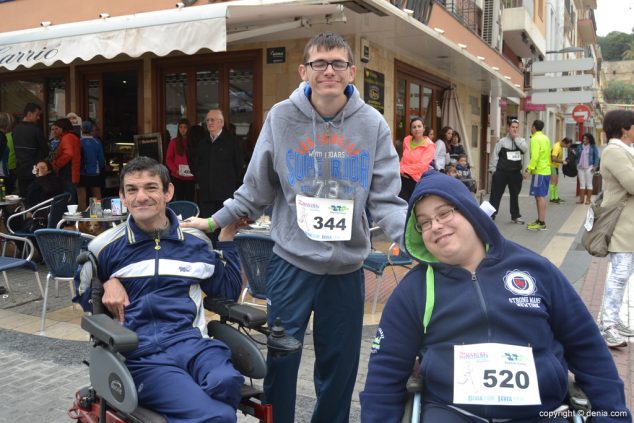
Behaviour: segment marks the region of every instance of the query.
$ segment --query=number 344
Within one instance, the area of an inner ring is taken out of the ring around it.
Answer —
[[[336,224],[334,218],[330,218],[325,221],[322,217],[316,216],[314,218],[315,224],[312,226],[316,229],[320,229],[325,228],[332,230],[338,229],[345,230],[346,226],[345,218],[340,219]]]

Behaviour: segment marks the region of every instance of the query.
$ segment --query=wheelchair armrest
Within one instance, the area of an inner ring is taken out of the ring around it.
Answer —
[[[218,314],[220,317],[250,329],[254,329],[262,326],[267,323],[267,316],[265,312],[250,306],[242,304],[238,304],[231,300],[222,298],[216,298],[206,297],[204,300],[204,307],[208,310]]]
[[[124,327],[117,321],[103,314],[88,316],[84,316],[81,321],[81,327],[89,333],[96,340],[108,346],[114,351],[122,353],[132,351],[136,349],[138,345],[138,337],[136,333],[131,330]]]

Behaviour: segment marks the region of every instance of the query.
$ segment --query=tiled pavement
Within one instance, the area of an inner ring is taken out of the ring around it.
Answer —
[[[70,308],[68,287],[61,283],[59,297],[55,297],[51,288],[45,337],[32,335],[38,332],[41,303],[32,272],[11,272],[12,294],[0,297],[0,359],[3,371],[0,378],[0,421],[17,421],[20,416],[22,421],[66,422],[65,409],[70,404],[75,388],[87,382],[87,369],[81,363],[87,356],[87,343],[81,341],[87,338],[78,325],[82,311]],[[593,315],[598,314],[602,296],[604,280],[608,267],[608,260],[592,258],[580,248],[578,231],[585,215],[585,207],[574,205],[574,183],[569,179],[561,183],[561,195],[569,201],[561,205],[549,205],[547,216],[548,232],[528,232],[524,226],[510,223],[508,217],[508,196],[503,198],[497,224],[505,236],[542,254],[558,265],[581,294]],[[361,362],[354,394],[350,422],[359,421],[358,392],[363,388],[371,339],[379,319],[382,305],[397,283],[391,271],[387,269],[383,279],[376,316],[369,315],[374,292],[374,276],[366,271],[366,311],[361,354]],[[298,387],[297,422],[310,422],[310,413],[314,404],[314,392],[312,377],[314,350],[311,337],[306,336]],[[629,406],[634,404],[634,379],[632,375],[632,346],[612,353],[624,382]],[[534,200],[526,195],[528,190],[526,185],[520,198],[520,207],[527,222],[535,219]],[[632,298],[623,309],[623,319],[634,325],[634,310],[630,312],[630,305],[634,309],[634,288],[625,297]],[[383,250],[389,243],[379,238],[375,245]],[[397,281],[407,270],[397,269]],[[239,417],[240,422],[254,422],[251,418]],[[40,273],[44,282],[45,276],[43,269]]]

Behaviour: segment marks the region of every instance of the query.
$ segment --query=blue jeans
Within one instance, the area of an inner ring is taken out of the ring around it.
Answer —
[[[273,254],[268,268],[267,285],[269,327],[279,316],[287,334],[303,342],[310,315],[314,310],[313,331],[315,355],[314,380],[317,401],[312,418],[312,423],[345,423],[349,421],[350,404],[357,373],[360,351],[364,301],[364,275],[361,269],[345,275],[317,275],[302,270]],[[267,401],[273,405],[274,423],[289,423],[294,422],[297,378],[301,357],[301,351],[282,357],[267,357],[267,373],[264,384]]]

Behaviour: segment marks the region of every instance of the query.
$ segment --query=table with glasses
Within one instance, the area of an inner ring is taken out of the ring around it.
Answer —
[[[113,227],[127,219],[128,214],[119,215],[105,214],[101,216],[96,216],[92,217],[86,212],[85,212],[71,214],[69,213],[64,213],[61,220],[58,222],[57,227],[58,229],[62,227],[65,223],[75,223],[76,225],[80,222],[103,222],[110,223]]]

